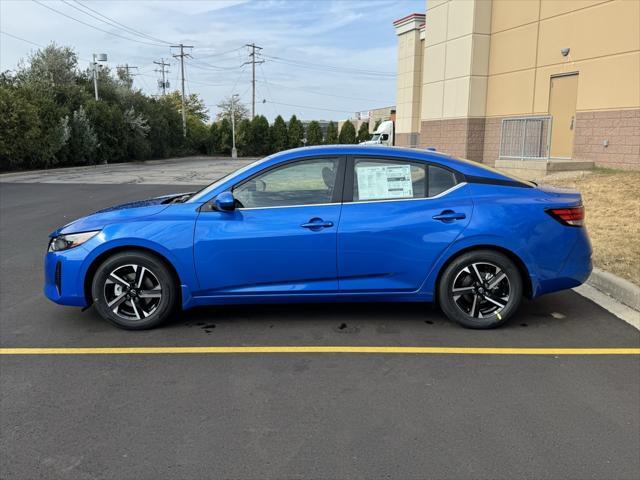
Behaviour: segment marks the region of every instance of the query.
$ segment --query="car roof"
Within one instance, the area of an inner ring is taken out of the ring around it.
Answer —
[[[324,145],[304,147],[283,151],[272,155],[269,163],[272,164],[298,157],[310,157],[318,155],[361,155],[387,157],[391,157],[436,163],[457,171],[465,175],[477,176],[487,178],[512,180],[512,178],[479,163],[472,161],[455,157],[445,153],[426,149],[391,146],[369,145]]]

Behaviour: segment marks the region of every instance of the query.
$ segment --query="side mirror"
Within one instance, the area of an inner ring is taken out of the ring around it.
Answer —
[[[389,137],[389,135],[385,133],[381,135],[381,140],[383,141],[387,141]]]
[[[214,206],[216,210],[221,211],[225,211],[227,212],[235,210],[235,199],[231,191],[227,191],[221,193],[217,195],[214,201]]]

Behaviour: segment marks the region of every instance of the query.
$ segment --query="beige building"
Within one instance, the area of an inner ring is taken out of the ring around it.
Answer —
[[[425,14],[415,13],[394,22],[398,40],[398,57],[396,145],[431,146],[446,152],[503,168],[519,170],[523,167],[544,170],[579,168],[597,165],[615,168],[640,169],[640,0],[428,0]]]
[[[396,120],[396,106],[389,106],[365,111],[355,112],[354,118],[338,121],[338,130],[339,132],[345,122],[349,121],[353,124],[357,132],[363,123],[368,123],[369,133],[373,134],[376,123],[388,120]]]

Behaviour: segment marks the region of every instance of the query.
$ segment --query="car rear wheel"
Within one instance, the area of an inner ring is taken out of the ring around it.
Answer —
[[[523,292],[521,275],[515,264],[505,255],[496,251],[480,250],[466,253],[455,259],[446,269],[441,278],[438,291],[438,297],[441,308],[447,317],[468,328],[482,329],[495,328],[506,322],[519,306]]]
[[[92,283],[92,296],[95,307],[102,317],[121,328],[133,330],[149,329],[157,326],[167,319],[174,307],[176,296],[176,289],[172,276],[163,262],[151,255],[141,252],[121,252],[110,257],[97,268]]]

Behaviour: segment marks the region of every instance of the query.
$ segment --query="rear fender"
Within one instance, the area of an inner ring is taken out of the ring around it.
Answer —
[[[451,260],[463,252],[475,249],[491,249],[502,250],[518,259],[526,272],[528,279],[524,279],[531,287],[531,296],[535,298],[540,290],[539,280],[536,272],[532,270],[531,265],[533,265],[532,259],[526,251],[518,250],[514,250],[508,239],[495,235],[475,235],[475,236],[460,238],[449,246],[441,255],[435,263],[427,276],[420,289],[420,293],[435,298],[436,294],[437,283],[445,265]]]

